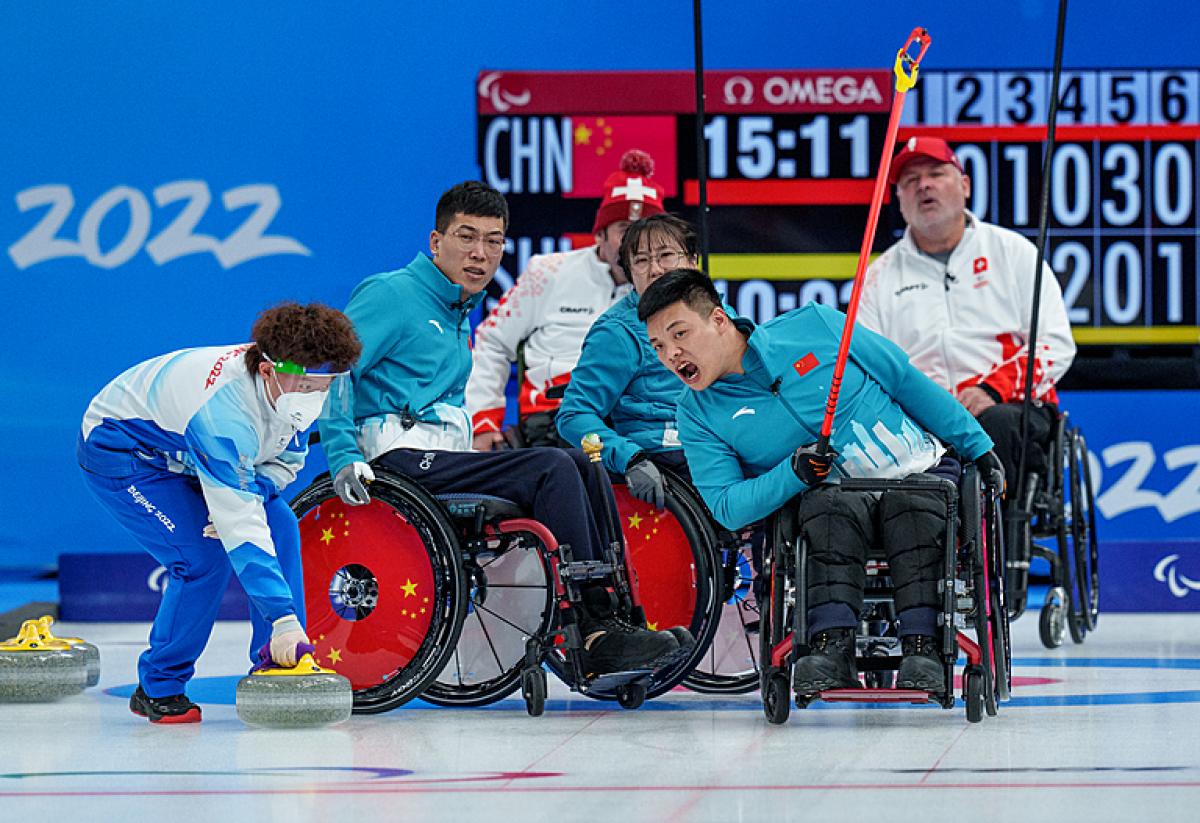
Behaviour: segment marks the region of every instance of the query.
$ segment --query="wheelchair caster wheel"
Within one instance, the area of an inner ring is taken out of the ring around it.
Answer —
[[[521,678],[521,688],[527,711],[530,716],[536,717],[541,716],[544,712],[547,688],[545,671],[538,669],[528,669],[523,672]]]
[[[1067,624],[1072,641],[1076,644],[1080,644],[1084,642],[1087,632],[1087,628],[1084,615],[1080,614],[1070,613],[1067,618]]]
[[[984,711],[984,680],[982,672],[978,667],[972,666],[966,669],[963,678],[963,691],[968,723],[977,723],[982,720]]]
[[[1039,632],[1041,641],[1046,648],[1053,649],[1062,645],[1065,636],[1068,607],[1065,591],[1059,587],[1053,587],[1047,593],[1045,602],[1040,613],[1039,626]]]
[[[616,698],[618,703],[622,708],[629,709],[637,709],[643,704],[646,698],[647,691],[645,685],[636,683],[630,683],[618,687],[616,691]]]
[[[768,679],[762,692],[763,710],[769,723],[777,725],[786,723],[789,717],[792,697],[789,679],[785,674],[775,673]]]

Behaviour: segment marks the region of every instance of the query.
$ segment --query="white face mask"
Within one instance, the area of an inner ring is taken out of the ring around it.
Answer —
[[[320,415],[328,392],[323,391],[305,392],[283,392],[276,377],[276,386],[281,391],[275,402],[275,410],[278,415],[289,423],[298,431],[303,431],[310,427]]]

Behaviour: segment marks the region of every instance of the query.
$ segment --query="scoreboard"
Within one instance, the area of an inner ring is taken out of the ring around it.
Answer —
[[[1096,345],[1147,348],[1200,344],[1197,145],[1200,140],[1200,70],[1065,70],[1061,79],[1056,151],[1053,161],[1047,258],[1060,279],[1081,355]],[[715,71],[706,73],[704,137],[708,179],[710,272],[737,311],[762,321],[813,299],[842,308],[848,298],[894,90],[891,71],[822,70]],[[627,148],[644,148],[656,159],[655,179],[667,188],[667,208],[695,221],[698,198],[693,75],[689,72],[484,72],[477,80],[478,156],[485,180],[506,194],[512,213],[512,237],[493,297],[508,287],[532,254],[586,244],[603,180]],[[941,135],[955,148],[973,182],[969,208],[979,217],[1036,238],[1051,75],[1045,70],[929,70],[907,96],[898,144],[913,134]],[[880,253],[904,232],[899,210],[890,200],[882,215],[875,251]]]

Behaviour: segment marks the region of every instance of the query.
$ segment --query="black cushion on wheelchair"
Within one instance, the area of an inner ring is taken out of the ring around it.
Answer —
[[[480,494],[460,493],[435,494],[436,499],[445,505],[451,516],[457,519],[475,519],[477,508],[482,507],[484,511],[484,519],[488,521],[525,517],[529,514],[513,502],[503,498]]]

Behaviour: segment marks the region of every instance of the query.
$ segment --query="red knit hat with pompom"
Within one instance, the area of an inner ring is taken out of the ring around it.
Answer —
[[[651,179],[654,169],[654,161],[646,152],[632,148],[621,157],[620,170],[609,175],[604,184],[604,196],[594,222],[593,233],[599,233],[609,225],[622,220],[634,221],[664,211],[663,204],[664,188]]]

